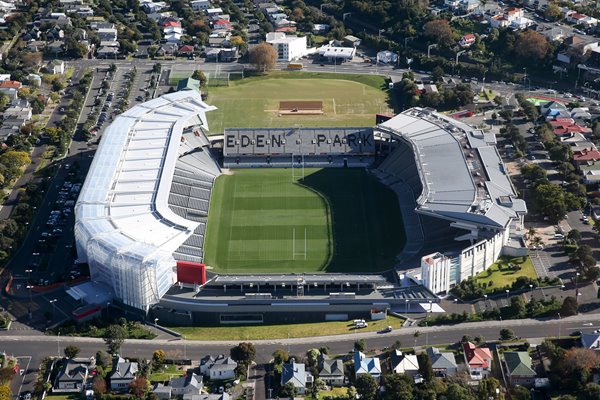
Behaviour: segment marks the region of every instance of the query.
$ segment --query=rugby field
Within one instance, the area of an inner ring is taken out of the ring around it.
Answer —
[[[395,256],[401,252],[405,241],[400,211],[395,194],[362,169],[329,169],[305,169],[305,179],[292,178],[292,169],[245,169],[233,170],[231,175],[221,175],[216,181],[212,193],[205,245],[205,263],[216,272],[227,273],[371,272],[389,269],[393,266]],[[296,169],[294,174],[299,175],[301,170]]]

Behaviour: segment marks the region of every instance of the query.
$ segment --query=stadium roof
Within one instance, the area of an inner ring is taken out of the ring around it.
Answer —
[[[375,275],[367,274],[363,275],[353,274],[271,274],[260,275],[218,275],[212,282],[213,284],[230,285],[252,284],[275,285],[279,285],[283,284],[292,285],[302,284],[306,285],[315,284],[321,285],[328,284],[349,284],[353,285],[362,284],[376,284],[380,285],[387,282],[385,278],[381,275]]]
[[[381,130],[400,136],[412,146],[423,187],[423,191],[418,199],[417,210],[422,213],[433,215],[456,221],[461,221],[500,228],[507,227],[510,221],[527,212],[523,200],[518,199],[495,146],[495,138],[454,119],[427,109],[412,108],[379,125]]]
[[[205,112],[217,109],[204,103],[198,91],[183,91],[169,94],[135,106],[117,117],[104,133],[78,200],[77,215],[78,223],[84,225],[94,238],[107,242],[120,251],[149,253],[158,249],[174,252],[193,231],[198,224],[176,215],[167,204],[179,148],[184,127],[197,124],[207,127]]]

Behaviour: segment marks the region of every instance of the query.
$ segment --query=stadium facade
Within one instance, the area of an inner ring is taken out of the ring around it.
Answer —
[[[438,301],[434,293],[446,293],[454,284],[487,268],[502,254],[520,255],[525,249],[522,245],[523,216],[526,212],[524,201],[518,199],[495,147],[494,137],[428,109],[411,109],[374,128],[338,128],[226,129],[223,141],[223,164],[227,167],[279,167],[302,166],[335,167],[372,167],[371,171],[398,194],[408,239],[403,256],[422,258],[421,279],[424,286],[409,284],[400,285],[388,276],[337,274],[242,275],[206,276],[203,260],[204,239],[213,182],[222,172],[204,130],[208,129],[206,113],[216,108],[204,103],[198,91],[184,90],[137,105],[116,118],[103,135],[76,206],[75,238],[79,261],[89,265],[92,281],[112,292],[114,303],[157,316],[163,321],[181,324],[265,322],[318,319],[344,319],[391,309],[407,310],[410,304],[426,304]],[[437,248],[434,229],[441,237],[452,231],[456,240],[450,248]],[[390,152],[378,166],[374,165],[377,146]]]

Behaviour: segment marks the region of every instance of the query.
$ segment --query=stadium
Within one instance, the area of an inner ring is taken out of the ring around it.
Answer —
[[[527,254],[522,240],[525,203],[517,197],[496,149],[494,137],[428,109],[410,109],[375,127],[228,129],[220,136],[208,136],[206,113],[216,108],[204,103],[198,91],[183,90],[140,104],[118,116],[105,132],[76,205],[75,237],[79,262],[89,264],[92,283],[112,294],[113,304],[160,319],[163,323],[179,325],[290,322],[313,320],[337,320],[380,315],[388,311],[424,310],[460,281],[489,267],[501,254],[518,255]]]

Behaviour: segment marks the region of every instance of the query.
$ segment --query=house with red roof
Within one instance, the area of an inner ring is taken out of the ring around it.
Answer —
[[[213,22],[213,29],[218,30],[231,30],[232,28],[231,22],[223,19],[219,19]]]
[[[163,28],[173,27],[177,27],[181,28],[181,22],[170,20],[172,21],[168,21],[163,24]]]
[[[474,34],[466,34],[468,35],[464,35],[459,42],[459,45],[462,47],[468,47],[475,43],[476,39],[476,35]]]
[[[179,56],[192,56],[194,53],[194,46],[190,45],[184,45],[180,46],[177,52]]]
[[[591,148],[589,149],[585,149],[578,151],[573,152],[573,159],[575,163],[579,166],[579,165],[587,163],[600,161],[600,151]]]
[[[18,81],[6,80],[1,82],[0,83],[0,88],[11,89],[19,89],[22,87],[22,83]]]
[[[488,376],[491,370],[492,358],[490,349],[486,347],[482,347],[478,348],[474,343],[467,342],[462,344],[465,361],[472,379],[480,380]]]

